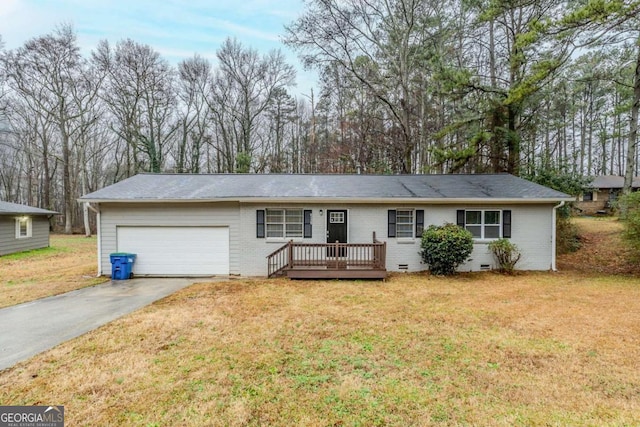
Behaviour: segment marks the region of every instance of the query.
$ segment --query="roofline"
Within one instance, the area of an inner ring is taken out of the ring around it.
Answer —
[[[218,173],[190,173],[168,172],[139,172],[125,179],[131,178],[140,175],[163,176],[171,176],[169,175],[181,176],[263,176],[267,175],[272,176],[333,176],[345,176],[356,177],[375,176],[390,177],[435,176],[486,176],[509,175],[521,178],[507,172],[473,173],[416,173],[418,174],[406,173],[391,174],[381,173],[368,173],[364,174],[350,173],[257,173],[253,172],[243,173],[230,172]]]
[[[60,213],[58,212],[53,211],[47,212],[10,212],[2,211],[4,212],[0,212],[0,216],[47,216],[60,215]]]
[[[213,203],[228,202],[251,203],[344,203],[365,204],[378,203],[382,204],[415,203],[444,204],[459,204],[463,203],[482,204],[532,204],[555,203],[563,201],[575,201],[575,197],[541,198],[364,198],[342,197],[294,197],[288,198],[242,197],[240,198],[186,199],[85,199],[81,198],[76,201],[83,203],[184,203]]]
[[[619,186],[620,185],[608,185],[604,186],[602,185],[600,186],[596,186],[586,187],[589,189],[601,190],[604,189],[623,189],[624,187],[623,185]],[[640,188],[640,183],[635,183],[630,187],[633,188]]]

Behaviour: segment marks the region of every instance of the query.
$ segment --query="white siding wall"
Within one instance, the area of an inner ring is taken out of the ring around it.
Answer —
[[[240,239],[240,244],[242,250],[240,258],[241,274],[247,276],[267,276],[267,256],[271,253],[284,245],[289,239],[278,239],[256,238],[256,212],[258,209],[281,208],[291,208],[312,209],[312,238],[305,239],[301,238],[293,239],[295,241],[311,243],[321,243],[326,241],[325,236],[324,216],[319,216],[319,209],[326,209],[324,206],[312,204],[297,205],[291,204],[242,204],[240,208],[240,221],[242,225]]]
[[[116,226],[229,226],[230,274],[241,274],[240,257],[241,246],[239,245],[240,237],[239,207],[237,203],[194,203],[172,204],[142,203],[138,204],[104,203],[100,205],[101,254],[101,262],[102,274],[109,275],[111,270],[109,254],[117,251]]]
[[[553,205],[505,205],[497,206],[485,205],[483,206],[466,206],[465,209],[486,209],[490,210],[501,209],[510,209],[512,213],[512,233],[510,241],[519,247],[522,257],[515,268],[522,270],[551,270],[552,256],[552,219]],[[488,248],[489,241],[476,243],[470,260],[459,268],[460,271],[479,271],[482,264],[489,264],[492,269],[496,267],[495,262]],[[455,214],[456,209],[463,209],[459,206],[453,206],[448,209]],[[449,221],[455,223],[455,218]],[[425,222],[430,221],[425,218]]]
[[[326,242],[326,209],[348,209],[348,238],[350,243],[367,243],[372,241],[372,232],[376,232],[378,240],[387,242],[387,270],[392,271],[399,271],[399,264],[407,264],[409,271],[419,271],[427,269],[420,257],[420,238],[408,239],[387,238],[387,210],[404,208],[425,209],[425,228],[432,224],[440,225],[446,222],[456,223],[456,209],[512,209],[512,236],[511,241],[521,249],[522,257],[516,268],[524,270],[547,270],[551,268],[552,256],[552,205],[464,205],[355,205],[341,204],[329,205],[307,204],[303,205],[283,204],[242,204],[240,211],[241,232],[240,237],[241,252],[239,261],[242,275],[263,276],[267,274],[266,256],[284,245],[288,239],[272,239],[256,238],[256,210],[281,207],[312,209],[312,239],[295,239],[293,240],[314,243]],[[488,264],[495,269],[495,263],[487,247],[488,242],[476,242],[469,262],[460,267],[460,271],[478,271],[483,264]],[[320,217],[320,209],[325,213]]]
[[[547,270],[551,268],[552,256],[552,205],[490,205],[484,206],[462,205],[429,205],[291,204],[186,203],[182,204],[101,204],[101,231],[102,235],[101,262],[103,274],[109,274],[111,269],[109,254],[117,250],[116,225],[228,226],[230,235],[230,273],[246,276],[265,276],[267,272],[267,255],[284,245],[288,239],[268,239],[256,237],[256,210],[271,208],[299,208],[312,210],[312,239],[294,239],[314,243],[326,242],[326,209],[348,209],[348,238],[350,243],[367,243],[372,241],[372,233],[376,232],[378,240],[387,242],[387,270],[398,271],[400,264],[408,264],[408,271],[419,271],[427,269],[420,259],[420,238],[405,240],[387,237],[387,210],[400,208],[425,209],[425,228],[431,224],[441,225],[446,222],[456,223],[456,209],[512,209],[512,242],[519,246],[523,255],[517,267],[524,270]],[[477,242],[474,247],[470,261],[460,267],[460,271],[477,271],[483,263],[495,268],[495,264],[485,242]],[[320,217],[320,208],[324,214]]]

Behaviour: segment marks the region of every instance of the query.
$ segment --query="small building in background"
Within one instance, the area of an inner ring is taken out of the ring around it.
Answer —
[[[49,219],[54,215],[58,214],[57,212],[9,202],[0,201],[0,256],[18,252],[41,248],[49,246],[49,236],[50,226]]]
[[[624,177],[611,175],[596,176],[590,186],[591,190],[580,195],[576,206],[582,214],[586,215],[609,214],[616,206],[616,201],[622,193],[624,182]],[[632,188],[634,192],[640,190],[640,177],[635,177],[632,182]]]

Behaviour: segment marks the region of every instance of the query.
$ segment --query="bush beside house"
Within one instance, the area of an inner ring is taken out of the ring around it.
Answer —
[[[421,246],[422,249],[421,254],[422,258],[429,268],[432,273],[438,275],[450,275],[455,273],[457,267],[466,261],[472,252],[473,248],[473,236],[468,230],[451,223],[447,223],[441,226],[431,225],[423,232]]]

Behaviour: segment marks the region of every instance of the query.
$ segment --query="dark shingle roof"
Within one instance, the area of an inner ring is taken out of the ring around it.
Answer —
[[[0,215],[54,215],[59,213],[53,211],[42,209],[20,204],[12,203],[8,202],[0,201]]]
[[[428,200],[442,202],[448,200],[506,201],[523,202],[573,200],[568,195],[508,174],[480,175],[333,175],[251,174],[140,174],[84,196],[79,200],[93,202],[116,201],[161,201],[284,200],[309,199],[365,201]]]
[[[600,189],[622,189],[624,184],[624,177],[621,176],[607,175],[595,177],[590,186],[591,188]],[[634,177],[632,181],[632,188],[640,188],[640,177]]]

